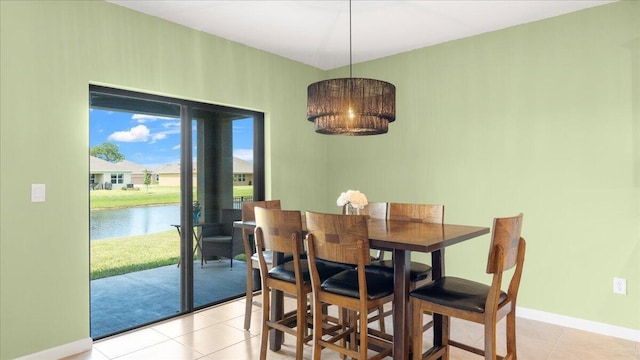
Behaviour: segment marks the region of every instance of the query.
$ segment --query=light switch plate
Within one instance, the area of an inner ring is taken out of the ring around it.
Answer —
[[[34,202],[44,202],[45,200],[45,184],[32,184],[31,189],[31,201]]]

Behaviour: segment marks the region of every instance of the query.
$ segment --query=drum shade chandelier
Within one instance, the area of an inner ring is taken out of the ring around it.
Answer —
[[[352,78],[351,4],[351,0],[349,0],[349,78],[339,78],[320,81],[308,86],[307,120],[314,122],[316,133],[335,135],[333,134],[358,136],[363,135],[374,135],[387,133],[389,124],[395,120],[395,85],[384,81],[364,78]]]

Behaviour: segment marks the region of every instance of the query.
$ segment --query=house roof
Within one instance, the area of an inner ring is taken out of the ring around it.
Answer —
[[[234,157],[233,160],[233,173],[235,173],[253,174],[253,164],[247,161]]]
[[[180,173],[181,165],[180,163],[176,163],[174,164],[169,164],[163,165],[157,168],[156,167],[155,173],[160,174],[175,174]],[[197,172],[197,166],[194,162],[193,167],[193,172]]]
[[[90,156],[90,172],[94,173],[109,172],[130,172],[134,174],[141,174],[145,172],[145,170],[152,171],[148,167],[132,162],[128,160],[124,160],[114,163],[92,156]]]
[[[124,168],[130,169],[134,173],[144,173],[146,169],[147,171],[151,171],[152,170],[143,165],[132,162],[128,160],[123,160],[117,163],[117,165],[119,165],[123,167]]]
[[[244,160],[234,157],[233,160],[233,174],[241,173],[248,174],[253,174],[253,164]],[[174,164],[169,164],[161,166],[155,169],[155,173],[162,174],[176,174],[180,172],[181,167],[179,163]],[[197,172],[197,166],[194,162],[193,167],[193,172]]]
[[[117,163],[113,163],[90,155],[90,173],[113,172],[133,172],[133,168],[128,164],[124,164],[121,162]]]

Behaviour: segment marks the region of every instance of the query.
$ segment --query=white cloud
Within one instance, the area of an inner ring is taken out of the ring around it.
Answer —
[[[124,142],[144,142],[148,140],[150,136],[150,132],[148,128],[144,125],[139,125],[132,128],[128,131],[117,131],[108,136],[108,140]]]
[[[167,135],[166,133],[158,133],[151,136],[151,142],[149,143],[154,143],[158,140],[166,139]]]
[[[166,122],[162,124],[163,127],[168,128],[175,127],[179,128],[180,127],[180,123],[179,121],[177,122]]]
[[[175,150],[179,150],[180,148],[180,144],[179,144],[175,146],[171,149]]]
[[[253,150],[251,149],[234,149],[233,154],[233,156],[249,162],[253,162]]]

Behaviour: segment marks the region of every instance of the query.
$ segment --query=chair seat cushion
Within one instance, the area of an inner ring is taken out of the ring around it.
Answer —
[[[273,268],[269,272],[269,276],[281,280],[293,283],[295,282],[295,277],[294,264],[292,261],[288,261]],[[316,266],[318,270],[320,279],[324,280],[345,270],[345,267],[334,265],[336,263],[330,263],[317,261]],[[310,283],[310,273],[307,259],[302,257],[300,261],[303,280],[304,283]]]
[[[232,236],[211,236],[207,237],[204,237],[202,240],[203,243],[226,243],[231,242],[232,238]]]
[[[265,259],[266,263],[270,265],[271,264],[273,263],[273,252],[271,251],[265,251],[263,252]],[[290,254],[284,254],[283,259],[284,263],[293,259],[293,256]],[[259,254],[255,253],[251,255],[251,261],[256,262],[256,265],[259,261],[258,255]],[[306,259],[307,255],[302,253],[301,258],[302,259]]]
[[[355,268],[350,270],[345,270],[327,279],[321,284],[321,288],[326,291],[354,298],[360,298],[359,292],[358,272]],[[393,276],[382,272],[373,272],[365,271],[367,286],[367,296],[368,300],[374,300],[384,297],[393,293],[393,285],[394,281]]]
[[[336,271],[336,274],[344,270],[352,270],[356,268],[354,265],[335,262],[323,259],[316,258],[316,264],[323,264],[324,266],[334,268],[340,271]]]
[[[411,261],[410,266],[410,282],[418,282],[426,279],[430,276],[432,267],[423,263]],[[376,260],[371,262],[367,269],[369,271],[375,271],[386,272],[393,275],[393,260]]]
[[[484,313],[487,296],[490,290],[490,286],[472,281],[455,277],[444,277],[428,284],[420,287],[411,292],[410,295],[425,301],[462,310],[480,313]],[[501,291],[499,299],[499,304],[507,299],[507,294]]]

